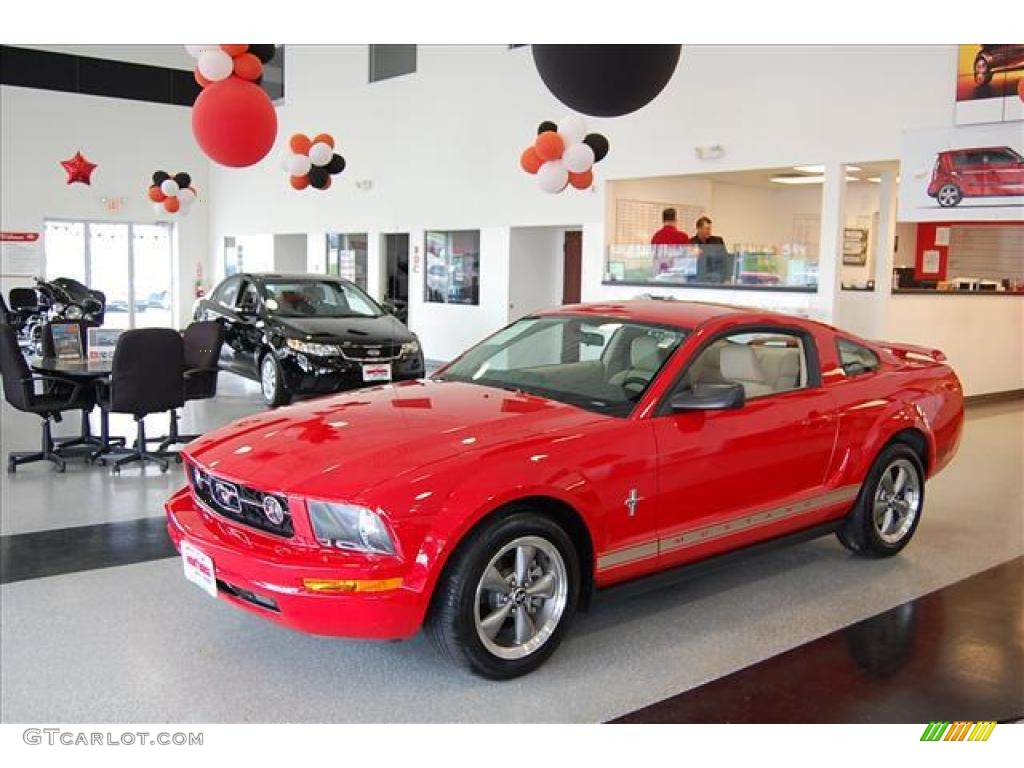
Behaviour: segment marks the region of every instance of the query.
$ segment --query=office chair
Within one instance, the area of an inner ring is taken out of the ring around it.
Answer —
[[[133,414],[137,425],[137,438],[133,449],[115,449],[108,453],[101,451],[93,454],[93,458],[105,464],[112,463],[112,472],[117,475],[123,465],[136,462],[144,467],[146,462],[157,463],[165,473],[170,465],[164,457],[147,452],[144,419],[145,415],[180,408],[184,403],[184,353],[182,337],[176,330],[164,328],[149,328],[125,331],[120,337],[114,352],[110,382],[97,381],[97,401],[106,414],[113,412]]]
[[[8,457],[8,472],[15,472],[18,465],[38,461],[48,461],[54,464],[57,472],[65,472],[66,462],[57,452],[52,435],[52,422],[61,420],[61,412],[89,407],[91,399],[85,388],[75,382],[59,377],[32,373],[19,347],[15,330],[10,326],[3,323],[0,327],[0,367],[2,374],[4,397],[13,407],[24,412],[34,413],[43,418],[41,448],[36,452],[9,452]],[[44,394],[36,394],[34,386],[36,382],[46,382],[49,386]]]

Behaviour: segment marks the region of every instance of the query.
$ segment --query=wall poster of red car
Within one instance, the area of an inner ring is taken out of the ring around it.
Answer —
[[[961,125],[1024,120],[1024,44],[963,44],[958,46],[958,65],[957,69],[955,123]]]

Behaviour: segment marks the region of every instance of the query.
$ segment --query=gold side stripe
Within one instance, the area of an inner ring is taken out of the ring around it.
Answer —
[[[848,486],[816,497],[773,509],[757,512],[740,518],[675,535],[664,540],[656,540],[613,551],[598,557],[597,570],[616,567],[695,545],[782,520],[814,512],[833,505],[855,499],[859,491],[859,486]]]

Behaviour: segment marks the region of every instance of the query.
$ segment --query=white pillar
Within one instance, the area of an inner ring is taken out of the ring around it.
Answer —
[[[875,256],[873,277],[875,284],[875,291],[872,297],[873,338],[881,340],[889,339],[888,324],[889,309],[891,298],[891,284],[895,245],[897,194],[896,173],[892,170],[886,170],[881,173],[881,181],[879,187],[879,220],[877,238],[878,247]]]
[[[845,164],[837,162],[831,162],[825,165],[825,177],[822,193],[820,236],[818,266],[818,318],[833,324],[838,323],[842,258],[846,180]]]
[[[376,299],[384,298],[385,288],[383,277],[383,266],[382,261],[384,260],[381,235],[379,231],[372,230],[367,232],[367,292]]]

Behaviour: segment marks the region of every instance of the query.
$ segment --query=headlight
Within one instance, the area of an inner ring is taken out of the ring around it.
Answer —
[[[307,354],[320,357],[327,357],[340,355],[342,349],[336,345],[312,343],[290,338],[286,340],[286,344],[290,349]]]
[[[417,339],[402,344],[400,356],[404,357],[416,355],[420,352],[420,345]]]
[[[395,549],[390,535],[380,516],[368,508],[357,505],[309,500],[307,506],[314,534],[320,542],[339,548],[379,554],[395,555]]]
[[[68,319],[75,320],[81,319],[83,316],[83,312],[82,308],[77,305],[69,305],[65,311],[65,315]]]

